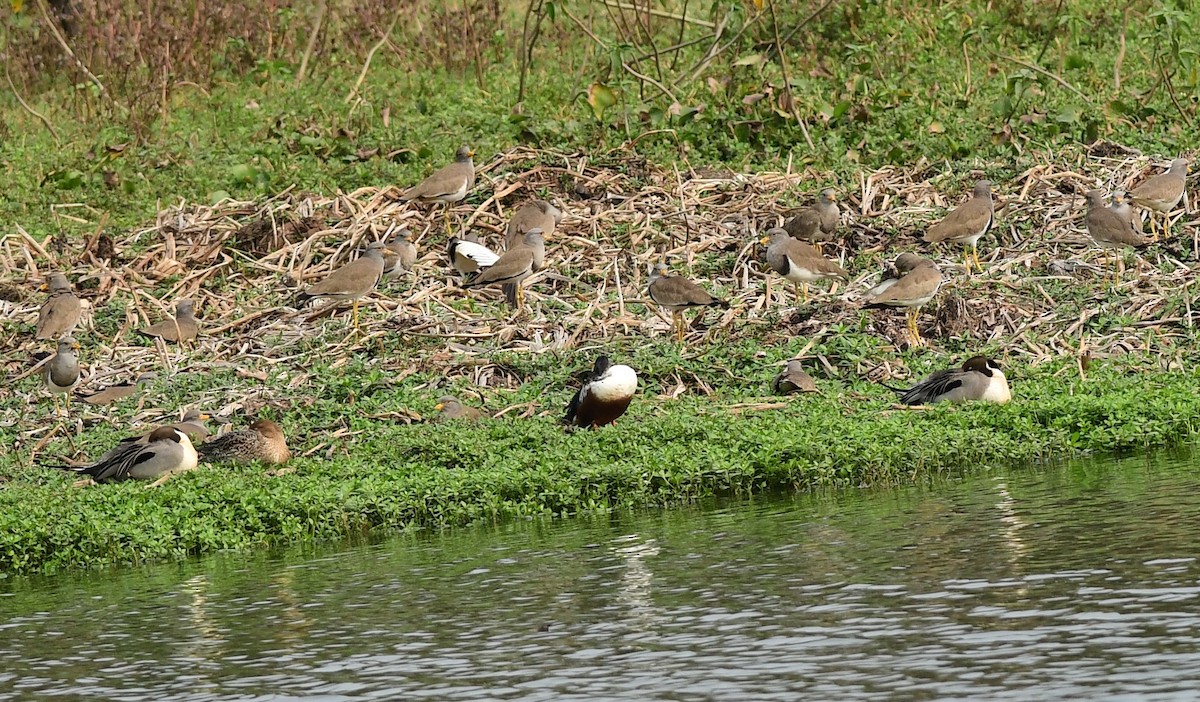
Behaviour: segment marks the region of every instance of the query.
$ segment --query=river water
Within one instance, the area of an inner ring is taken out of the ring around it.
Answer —
[[[80,575],[0,581],[0,699],[209,700],[897,700],[1200,699],[1200,476],[1187,453],[1025,468],[929,481],[919,486],[774,496],[560,521],[533,521],[352,545],[330,545],[266,553],[220,555],[189,563]]]

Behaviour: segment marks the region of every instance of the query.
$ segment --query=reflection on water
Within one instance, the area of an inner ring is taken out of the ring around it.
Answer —
[[[225,555],[193,563],[64,578],[0,581],[0,699],[90,698],[111,700],[323,700],[400,699],[525,700],[1094,699],[1122,697],[1192,700],[1200,667],[1200,573],[1195,548],[1200,527],[1200,479],[1184,454],[995,473],[901,489],[799,495],[559,522],[535,521],[420,538],[402,537],[358,548]]]

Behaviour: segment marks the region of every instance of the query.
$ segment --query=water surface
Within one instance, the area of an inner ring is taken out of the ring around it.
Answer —
[[[1196,562],[1200,512],[1200,479],[1186,453],[1004,471],[896,489],[790,495],[562,521],[530,521],[350,547],[310,547],[270,553],[221,555],[190,563],[81,575],[0,581],[0,699],[211,700],[408,700],[1195,699],[1200,667],[1200,569]]]

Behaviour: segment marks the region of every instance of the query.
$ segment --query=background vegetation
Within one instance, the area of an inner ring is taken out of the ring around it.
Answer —
[[[741,170],[811,165],[851,184],[859,167],[953,161],[1027,161],[1103,138],[1165,156],[1195,149],[1200,68],[1194,38],[1200,9],[1185,0],[1108,3],[1092,1],[958,0],[931,7],[920,0],[724,1],[531,0],[531,4],[485,0],[442,3],[326,0],[318,3],[258,2],[235,6],[205,1],[75,0],[63,31],[44,0],[21,0],[0,25],[0,57],[7,73],[0,95],[0,169],[8,185],[0,215],[36,234],[85,229],[103,213],[113,225],[128,226],[152,216],[159,203],[272,193],[291,187],[325,192],[413,180],[462,141],[473,142],[484,158],[515,144],[641,155],[653,160]]]

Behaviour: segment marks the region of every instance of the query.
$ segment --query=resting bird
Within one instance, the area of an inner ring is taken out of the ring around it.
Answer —
[[[147,372],[139,375],[134,382],[110,385],[96,392],[87,395],[76,393],[77,399],[89,405],[96,406],[104,406],[131,397],[140,391],[143,385],[157,377],[156,372]]]
[[[888,388],[900,394],[899,402],[908,405],[923,405],[946,401],[950,402],[979,401],[1002,404],[1010,401],[1011,395],[1007,380],[998,363],[984,356],[973,356],[960,367],[935,372],[909,388]]]
[[[652,269],[648,290],[649,297],[653,302],[671,312],[678,342],[683,343],[685,331],[683,311],[690,308],[715,306],[728,309],[729,303],[711,295],[700,286],[684,277],[669,275],[667,265],[661,262]]]
[[[159,322],[137,332],[143,336],[153,338],[160,338],[168,342],[181,343],[193,340],[198,334],[198,321],[194,314],[194,302],[189,299],[181,299],[176,303],[175,318]]]
[[[814,206],[802,210],[784,224],[783,228],[789,236],[814,245],[820,251],[821,243],[834,237],[840,220],[841,212],[837,202],[837,192],[830,187],[821,191]]]
[[[811,393],[818,392],[815,382],[811,376],[804,370],[803,361],[793,359],[788,362],[785,369],[776,376],[772,384],[772,389],[776,394]]]
[[[170,426],[159,428],[143,437],[123,441],[92,464],[78,467],[62,466],[58,468],[84,474],[101,483],[128,480],[156,480],[152,485],[162,484],[170,475],[196,468],[198,464],[196,451],[186,434]]]
[[[587,381],[583,385],[575,394],[567,408],[564,423],[580,427],[592,428],[614,423],[627,409],[636,391],[638,382],[636,372],[628,365],[612,365],[607,355],[601,355],[597,359]]]
[[[199,459],[205,462],[230,462],[241,463],[260,462],[266,464],[281,464],[287,462],[291,456],[284,434],[280,426],[271,420],[259,419],[250,424],[248,429],[220,435],[202,444],[199,448]]]
[[[435,421],[461,420],[475,420],[483,418],[484,414],[479,409],[463,405],[460,400],[453,396],[446,395],[440,398],[434,408],[439,414]]]

